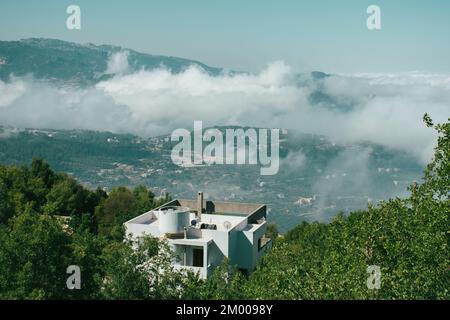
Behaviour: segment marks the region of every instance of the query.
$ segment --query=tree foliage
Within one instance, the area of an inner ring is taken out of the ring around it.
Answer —
[[[180,298],[184,284],[189,278],[185,276],[185,272],[176,272],[173,268],[171,263],[174,257],[172,252],[167,243],[163,240],[151,237],[146,237],[136,240],[128,240],[124,242],[119,242],[111,243],[105,250],[105,269],[106,273],[101,293],[104,299],[175,299]]]
[[[1,244],[0,251],[0,298],[13,299],[52,299],[64,296],[65,287],[66,269],[70,262],[70,241],[57,221],[48,215],[38,215],[29,211],[12,218],[10,230],[0,235]]]
[[[381,203],[376,207],[371,206],[365,211],[353,212],[347,216],[339,215],[329,224],[304,223],[291,230],[269,255],[264,258],[250,278],[245,289],[247,298],[266,299],[270,298],[277,299],[449,299],[450,278],[449,269],[450,254],[448,241],[450,208],[449,198],[450,190],[450,123],[434,126],[439,135],[434,157],[425,170],[424,179],[421,184],[413,184],[410,189],[411,195],[405,199],[392,199]],[[367,266],[378,265],[381,271],[381,287],[378,291],[369,289],[366,283],[368,277]],[[424,119],[428,126],[433,126],[431,119],[425,115]]]
[[[123,187],[115,189],[109,194],[99,189],[92,191],[85,188],[73,178],[65,174],[53,172],[45,162],[34,158],[30,167],[0,166],[0,298],[9,299],[69,299],[116,298],[127,299],[150,298],[174,298],[180,295],[178,284],[186,278],[167,267],[170,266],[170,251],[163,242],[155,239],[143,239],[140,244],[123,241],[122,223],[134,216],[147,211],[169,200],[169,195],[158,199],[146,186],[138,186],[133,191]],[[65,272],[70,264],[80,266],[82,284],[80,290],[69,290],[65,284],[69,275]],[[144,269],[141,265],[151,258],[158,263],[158,268],[151,269],[149,264]],[[163,275],[159,275],[156,270],[166,265],[168,271]],[[149,278],[157,279],[150,283]]]

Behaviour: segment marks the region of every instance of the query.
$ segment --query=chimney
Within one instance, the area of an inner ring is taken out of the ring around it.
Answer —
[[[203,192],[198,192],[197,199],[197,218],[201,219],[201,215],[203,210]]]

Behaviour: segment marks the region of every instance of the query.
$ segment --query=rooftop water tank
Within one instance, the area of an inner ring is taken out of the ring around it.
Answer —
[[[175,207],[168,207],[162,208],[156,211],[158,213],[159,227],[159,231],[164,234],[178,234],[184,232],[184,228],[189,226],[190,222],[189,221],[189,209],[185,207],[173,206]]]

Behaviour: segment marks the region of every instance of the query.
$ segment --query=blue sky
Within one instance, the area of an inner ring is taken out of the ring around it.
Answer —
[[[20,0],[0,2],[0,40],[14,40],[30,37],[48,37],[83,43],[114,44],[149,53],[184,57],[198,60],[211,65],[240,70],[258,71],[271,61],[282,60],[298,71],[319,70],[329,72],[399,72],[416,71],[450,73],[450,0],[370,0],[347,0],[281,1],[249,0],[245,1],[167,0],[163,1],[49,0],[32,1]],[[366,9],[371,3],[381,6],[382,31],[369,31],[366,27]],[[66,7],[70,4],[80,5],[82,13],[82,30],[66,30]]]

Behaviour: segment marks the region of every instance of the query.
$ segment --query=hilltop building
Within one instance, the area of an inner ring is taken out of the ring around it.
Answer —
[[[258,259],[271,249],[272,245],[271,239],[264,236],[267,228],[266,215],[266,205],[258,204],[235,203],[218,201],[205,201],[202,192],[198,192],[197,200],[176,199],[130,220],[125,223],[126,234],[136,238],[146,235],[151,235],[155,237],[166,238],[177,257],[173,263],[176,268],[186,268],[198,273],[203,278],[207,278],[226,256],[230,263],[249,273],[255,269]]]

